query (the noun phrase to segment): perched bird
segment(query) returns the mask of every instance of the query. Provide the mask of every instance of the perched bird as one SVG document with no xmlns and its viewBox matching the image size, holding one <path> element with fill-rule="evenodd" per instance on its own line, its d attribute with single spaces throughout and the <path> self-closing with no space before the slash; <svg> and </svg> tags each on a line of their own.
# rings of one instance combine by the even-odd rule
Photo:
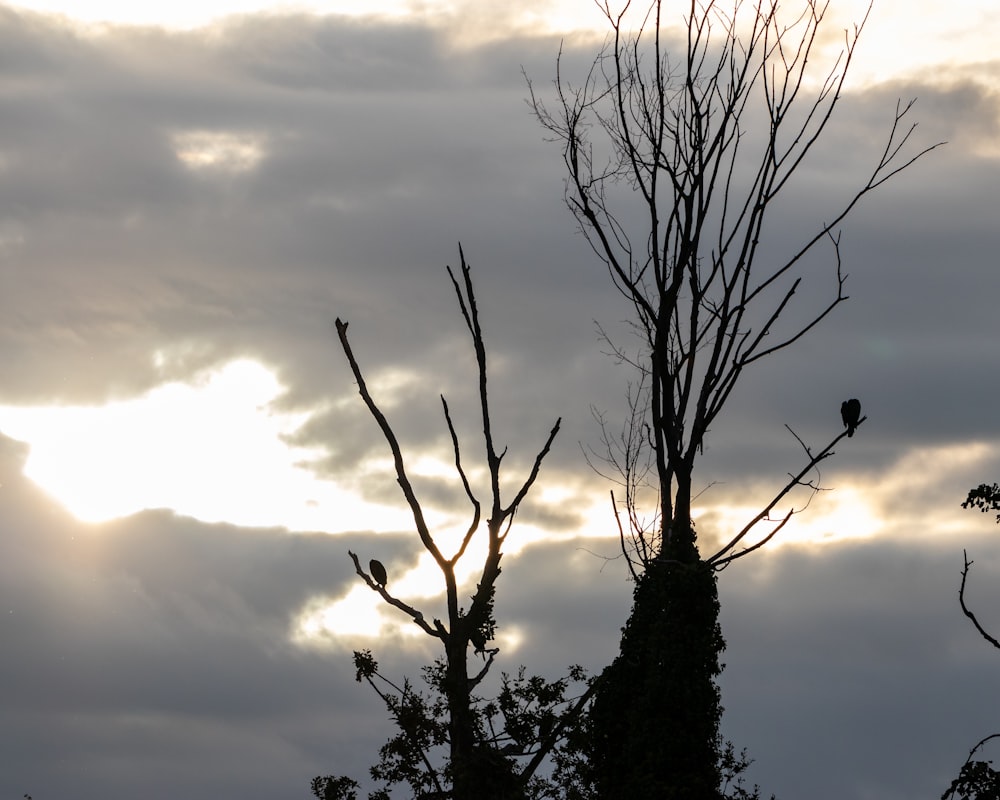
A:
<svg viewBox="0 0 1000 800">
<path fill-rule="evenodd" d="M 379 560 L 372 559 L 369 563 L 369 567 L 373 578 L 377 584 L 383 587 L 387 586 L 387 573 L 383 564 Z"/>
<path fill-rule="evenodd" d="M 841 408 L 841 414 L 844 426 L 848 428 L 847 433 L 848 437 L 852 437 L 861 417 L 861 407 L 859 399 L 850 399 L 842 403 Z"/>
</svg>

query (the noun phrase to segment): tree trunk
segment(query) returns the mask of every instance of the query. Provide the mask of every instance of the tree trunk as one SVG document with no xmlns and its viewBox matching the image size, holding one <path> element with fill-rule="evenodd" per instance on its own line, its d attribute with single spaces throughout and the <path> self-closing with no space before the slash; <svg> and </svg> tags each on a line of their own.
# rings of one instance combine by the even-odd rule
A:
<svg viewBox="0 0 1000 800">
<path fill-rule="evenodd" d="M 475 726 L 467 664 L 467 641 L 453 633 L 446 646 L 447 662 L 445 690 L 450 714 L 450 774 L 452 786 L 451 800 L 524 800 L 525 796 L 516 777 L 515 765 L 494 748 L 477 742 L 482 738 Z"/>
<path fill-rule="evenodd" d="M 475 743 L 465 644 L 453 633 L 446 645 L 446 669 L 444 689 L 449 708 L 450 718 L 449 730 L 452 791 L 453 800 L 472 800 L 477 796 L 475 771 L 471 768 L 474 759 L 473 754 Z"/>
<path fill-rule="evenodd" d="M 717 800 L 721 797 L 719 768 L 721 703 L 715 679 L 720 672 L 719 657 L 725 645 L 718 622 L 719 606 L 715 572 L 700 560 L 684 563 L 662 559 L 654 560 L 637 581 L 631 615 L 623 631 L 620 654 L 604 673 L 591 715 L 594 737 L 591 763 L 594 787 L 601 800 Z M 692 536 L 687 530 L 681 539 Z"/>
</svg>

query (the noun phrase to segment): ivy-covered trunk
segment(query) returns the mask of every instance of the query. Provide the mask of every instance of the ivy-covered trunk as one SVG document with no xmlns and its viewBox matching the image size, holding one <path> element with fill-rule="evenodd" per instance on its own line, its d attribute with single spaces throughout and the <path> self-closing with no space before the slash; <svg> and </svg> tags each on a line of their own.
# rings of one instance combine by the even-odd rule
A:
<svg viewBox="0 0 1000 800">
<path fill-rule="evenodd" d="M 631 615 L 623 631 L 619 656 L 604 672 L 591 714 L 593 786 L 601 800 L 674 800 L 718 800 L 720 796 L 720 722 L 722 709 L 716 678 L 721 671 L 719 657 L 725 646 L 718 620 L 719 606 L 715 572 L 696 556 L 683 561 L 665 555 L 651 562 L 637 581 Z"/>
</svg>

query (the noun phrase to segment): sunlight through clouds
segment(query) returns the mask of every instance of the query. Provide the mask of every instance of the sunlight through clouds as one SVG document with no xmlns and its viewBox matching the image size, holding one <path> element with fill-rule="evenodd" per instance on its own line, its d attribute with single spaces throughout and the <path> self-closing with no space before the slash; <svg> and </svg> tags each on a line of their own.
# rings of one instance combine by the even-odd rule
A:
<svg viewBox="0 0 1000 800">
<path fill-rule="evenodd" d="M 340 647 L 346 640 L 364 640 L 383 639 L 388 636 L 398 637 L 417 645 L 425 643 L 425 634 L 416 624 L 398 609 L 388 606 L 379 595 L 358 580 L 343 598 L 333 604 L 317 598 L 307 604 L 294 624 L 290 638 L 293 643 L 302 648 Z M 504 625 L 489 646 L 498 646 L 508 655 L 514 654 L 525 643 L 525 633 L 517 625 Z"/>
<path fill-rule="evenodd" d="M 389 635 L 422 640 L 425 635 L 421 628 L 401 611 L 386 604 L 378 594 L 362 583 L 360 577 L 343 597 L 333 602 L 326 598 L 314 598 L 307 603 L 292 626 L 291 641 L 303 648 L 334 646 L 346 639 L 377 639 Z M 516 625 L 504 625 L 491 644 L 500 646 L 508 655 L 514 652 L 524 643 L 525 635 Z M 391 593 L 424 612 L 428 621 L 435 616 L 445 617 L 445 610 L 436 611 L 407 596 L 404 588 L 398 592 L 394 586 Z M 427 557 L 428 563 L 437 574 L 440 585 L 440 574 Z M 407 574 L 410 578 L 419 569 Z"/>
<path fill-rule="evenodd" d="M 814 496 L 804 509 L 801 497 L 794 505 L 799 511 L 757 557 L 789 545 L 836 546 L 849 542 L 893 535 L 903 526 L 909 534 L 938 536 L 962 528 L 962 519 L 946 508 L 940 519 L 910 519 L 905 509 L 913 496 L 933 492 L 943 469 L 949 473 L 973 469 L 988 458 L 993 450 L 984 444 L 911 450 L 869 484 L 835 481 L 835 486 Z M 417 636 L 421 630 L 401 612 L 384 604 L 380 596 L 358 581 L 341 598 L 315 597 L 301 611 L 294 626 L 293 640 L 302 647 L 324 646 L 347 638 L 376 638 L 388 635 Z M 389 567 L 391 594 L 432 616 L 445 614 L 436 604 L 443 602 L 442 574 L 429 554 L 422 552 L 415 566 L 397 574 Z M 760 511 L 766 500 L 745 503 L 719 502 L 701 507 L 696 520 L 706 539 L 705 555 L 714 550 L 707 541 L 726 542 Z M 618 559 L 620 547 L 609 500 L 581 508 L 583 522 L 570 536 L 593 540 L 593 554 L 599 559 Z M 481 526 L 456 570 L 462 596 L 472 595 L 485 550 L 485 528 Z M 516 521 L 504 550 L 506 559 L 516 558 L 532 545 L 553 540 L 553 533 L 535 525 Z M 439 516 L 434 536 L 447 557 L 457 548 L 464 530 L 454 517 L 449 525 Z M 770 533 L 789 509 L 785 506 L 752 530 L 736 551 L 754 545 Z M 566 487 L 556 486 L 541 487 L 532 495 L 535 502 L 571 501 L 575 497 Z M 422 467 L 432 474 L 447 474 L 447 464 L 421 458 Z M 505 650 L 512 653 L 519 641 L 517 631 L 505 628 Z"/>
<path fill-rule="evenodd" d="M 294 640 L 303 645 L 314 645 L 342 637 L 378 637 L 391 630 L 406 636 L 422 634 L 421 629 L 400 611 L 385 604 L 380 596 L 357 578 L 346 594 L 338 598 L 322 597 L 313 598 L 301 612 L 295 626 Z M 389 574 L 388 588 L 391 595 L 422 610 L 428 618 L 447 616 L 444 608 L 437 605 L 443 602 L 444 584 L 441 571 L 429 553 L 423 551 L 414 567 L 397 574 L 392 563 L 386 564 Z M 486 553 L 486 527 L 482 524 L 456 567 L 456 577 L 460 586 L 467 587 L 459 591 L 463 597 L 471 595 Z M 465 531 L 457 527 L 435 528 L 434 536 L 445 557 L 450 557 L 458 546 Z M 360 553 L 361 560 L 364 565 L 368 558 Z M 518 538 L 519 543 L 523 542 L 524 536 Z"/>
<path fill-rule="evenodd" d="M 191 170 L 211 170 L 233 172 L 248 172 L 253 170 L 265 156 L 265 138 L 260 135 L 219 131 L 208 131 L 198 130 L 178 133 L 173 136 L 173 142 L 175 154 L 179 161 Z"/>
<path fill-rule="evenodd" d="M 283 2 L 272 0 L 181 0 L 172 3 L 154 2 L 135 2 L 131 0 L 17 0 L 9 5 L 38 12 L 63 14 L 86 24 L 97 24 L 104 23 L 134 25 L 155 25 L 179 29 L 204 26 L 226 15 L 257 13 L 265 11 L 292 12 L 305 10 L 317 11 L 320 4 L 313 2 Z"/>
<path fill-rule="evenodd" d="M 308 414 L 274 413 L 268 405 L 285 391 L 271 371 L 252 360 L 240 360 L 203 372 L 187 383 L 174 382 L 159 386 L 142 397 L 89 407 L 0 407 L 0 432 L 31 445 L 24 473 L 83 521 L 96 522 L 129 515 L 144 509 L 165 508 L 206 521 L 251 526 L 283 526 L 293 530 L 389 529 L 407 522 L 405 514 L 394 509 L 373 506 L 315 477 L 295 464 L 317 454 L 312 450 L 289 447 L 285 439 L 308 419 Z"/>
<path fill-rule="evenodd" d="M 452 34 L 456 45 L 480 43 L 516 32 L 538 35 L 590 32 L 602 36 L 608 24 L 597 3 L 586 0 L 548 0 L 485 5 L 479 0 L 281 0 L 206 0 L 202 2 L 138 3 L 121 0 L 20 0 L 8 4 L 15 8 L 60 15 L 84 25 L 140 25 L 182 30 L 201 28 L 231 17 L 255 14 L 281 14 L 336 15 L 360 18 L 408 21 L 443 27 Z M 958 66 L 981 63 L 994 58 L 994 35 L 1000 12 L 993 0 L 955 0 L 945 12 L 942 5 L 928 0 L 880 0 L 874 4 L 852 66 L 851 88 L 891 80 L 902 74 L 919 72 L 929 79 Z M 832 64 L 843 48 L 845 35 L 864 19 L 870 0 L 841 0 L 827 9 L 819 50 L 813 56 Z M 667 8 L 662 21 L 666 28 L 679 28 L 683 22 L 684 6 Z M 638 25 L 649 6 L 645 2 L 631 7 L 626 20 Z M 611 12 L 617 14 L 627 4 L 623 1 L 610 3 Z M 792 5 L 787 11 L 794 16 L 800 6 Z"/>
<path fill-rule="evenodd" d="M 968 475 L 963 484 L 975 485 L 976 477 L 994 454 L 993 447 L 981 442 L 937 447 L 915 448 L 901 454 L 898 460 L 865 483 L 831 476 L 829 486 L 811 498 L 807 506 L 800 500 L 793 504 L 798 512 L 765 548 L 770 550 L 791 544 L 834 545 L 848 541 L 889 535 L 903 529 L 910 537 L 928 536 L 937 539 L 946 534 L 967 531 L 967 521 L 954 511 L 963 497 L 947 497 L 936 514 L 927 514 L 926 499 L 941 491 L 942 476 Z M 755 505 L 720 502 L 702 507 L 696 519 L 700 526 L 720 542 L 726 542 L 760 511 L 767 501 L 761 494 Z M 779 523 L 791 506 L 786 504 L 773 510 L 770 520 L 760 522 L 736 549 L 753 545 L 768 535 Z"/>
<path fill-rule="evenodd" d="M 386 616 L 391 612 L 399 614 L 396 610 L 384 605 L 380 596 L 359 581 L 343 598 L 333 603 L 317 599 L 309 603 L 302 613 L 295 627 L 292 639 L 300 644 L 315 644 L 332 636 L 345 637 L 368 636 L 377 637 L 385 626 L 393 624 Z M 419 629 L 411 623 L 412 633 L 420 633 Z"/>
<path fill-rule="evenodd" d="M 432 24 L 448 21 L 452 23 L 472 21 L 482 34 L 495 36 L 507 27 L 538 32 L 598 27 L 601 17 L 596 5 L 586 0 L 539 0 L 486 5 L 477 0 L 210 0 L 163 3 L 149 2 L 139 3 L 128 0 L 17 0 L 12 6 L 39 12 L 62 14 L 85 24 L 153 25 L 182 30 L 206 26 L 228 16 L 255 14 L 314 14 L 397 20 L 415 19 Z"/>
<path fill-rule="evenodd" d="M 380 596 L 358 579 L 340 598 L 313 597 L 301 611 L 294 625 L 292 639 L 301 646 L 322 646 L 342 638 L 379 637 L 391 632 L 407 636 L 421 635 L 421 629 L 399 611 L 385 604 Z M 423 611 L 428 619 L 438 616 L 444 617 L 444 584 L 441 571 L 429 553 L 423 551 L 413 567 L 399 574 L 394 573 L 394 564 L 386 564 L 389 574 L 389 590 L 392 595 Z M 617 558 L 618 541 L 606 538 L 613 525 L 609 504 L 596 504 L 584 512 L 584 523 L 568 537 L 600 539 L 598 558 Z M 462 598 L 473 595 L 486 553 L 486 525 L 482 522 L 461 560 L 456 564 L 456 574 Z M 505 563 L 517 557 L 532 545 L 553 540 L 553 533 L 537 526 L 516 521 L 504 548 Z M 434 528 L 435 540 L 446 557 L 451 556 L 459 546 L 466 529 L 459 524 Z M 513 652 L 525 638 L 514 626 L 505 626 L 496 639 L 508 652 Z M 556 487 L 550 494 L 568 494 Z M 367 556 L 358 554 L 364 565 Z"/>
</svg>

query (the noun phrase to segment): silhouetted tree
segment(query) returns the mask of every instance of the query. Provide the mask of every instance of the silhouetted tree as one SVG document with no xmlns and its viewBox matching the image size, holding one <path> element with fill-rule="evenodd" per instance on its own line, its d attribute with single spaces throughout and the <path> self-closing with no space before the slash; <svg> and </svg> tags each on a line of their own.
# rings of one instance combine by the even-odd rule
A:
<svg viewBox="0 0 1000 800">
<path fill-rule="evenodd" d="M 383 676 L 371 651 L 354 652 L 357 681 L 366 681 L 382 700 L 399 730 L 380 751 L 381 760 L 370 773 L 385 785 L 408 784 L 415 797 L 460 800 L 513 800 L 547 794 L 550 783 L 537 772 L 575 725 L 581 708 L 593 690 L 585 687 L 583 671 L 573 667 L 566 678 L 550 682 L 534 677 L 503 675 L 498 698 L 487 701 L 474 693 L 491 668 L 500 649 L 489 646 L 495 635 L 494 601 L 503 550 L 515 514 L 534 483 L 561 423 L 557 420 L 520 485 L 505 502 L 501 490 L 501 463 L 508 450 L 496 450 L 487 389 L 486 349 L 469 267 L 460 248 L 461 275 L 448 270 L 476 354 L 479 409 L 483 429 L 484 465 L 491 490 L 483 520 L 483 505 L 471 486 L 447 400 L 441 397 L 444 418 L 453 446 L 456 476 L 471 507 L 470 521 L 456 550 L 444 553 L 427 525 L 421 503 L 409 478 L 400 445 L 386 417 L 371 394 L 347 336 L 348 322 L 337 319 L 335 327 L 361 396 L 380 429 L 392 455 L 397 481 L 411 512 L 418 537 L 440 571 L 446 599 L 447 619 L 428 620 L 422 612 L 390 593 L 385 567 L 373 559 L 366 574 L 357 553 L 349 552 L 358 575 L 388 603 L 410 618 L 425 634 L 441 642 L 442 655 L 423 673 L 426 693 L 407 679 L 400 685 Z M 485 537 L 486 546 L 475 592 L 467 609 L 462 605 L 456 569 L 475 537 Z M 312 793 L 321 800 L 354 800 L 358 785 L 352 778 L 331 775 L 313 779 Z M 470 670 L 470 649 L 484 660 Z M 374 800 L 389 797 L 384 788 L 369 795 Z M 569 688 L 581 684 L 581 697 L 571 698 Z"/>
<path fill-rule="evenodd" d="M 993 769 L 991 760 L 973 760 L 974 756 L 989 742 L 1000 737 L 1000 733 L 994 733 L 983 738 L 971 749 L 957 777 L 942 796 L 941 800 L 953 800 L 957 797 L 961 800 L 1000 800 L 1000 772 Z M 962 504 L 962 508 L 979 508 L 980 512 L 1000 511 L 1000 485 L 981 484 L 968 492 L 967 498 Z M 980 635 L 995 648 L 1000 649 L 1000 641 L 985 629 L 973 611 L 969 608 L 966 598 L 967 581 L 972 563 L 968 558 L 967 552 L 963 551 L 963 567 L 959 592 L 960 607 Z M 996 521 L 1000 525 L 1000 514 Z"/>
<path fill-rule="evenodd" d="M 635 583 L 632 613 L 624 629 L 619 656 L 603 675 L 591 709 L 592 736 L 586 743 L 591 786 L 601 798 L 718 798 L 722 781 L 721 705 L 716 683 L 724 641 L 718 622 L 717 571 L 770 541 L 797 510 L 772 519 L 773 508 L 796 487 L 818 488 L 803 479 L 856 424 L 815 454 L 803 442 L 807 463 L 752 520 L 711 555 L 702 556 L 692 518 L 695 466 L 709 433 L 747 368 L 796 343 L 846 299 L 838 226 L 864 197 L 933 147 L 908 156 L 902 152 L 914 129 L 902 124 L 912 104 L 897 105 L 882 151 L 867 178 L 824 223 L 819 224 L 783 255 L 765 245 L 773 232 L 774 210 L 827 126 L 838 103 L 862 25 L 845 35 L 844 53 L 814 85 L 807 78 L 827 4 L 805 0 L 800 15 L 788 20 L 776 0 L 726 4 L 694 0 L 686 5 L 686 32 L 672 49 L 663 21 L 665 3 L 654 1 L 633 33 L 625 26 L 629 2 L 616 12 L 607 0 L 597 0 L 610 26 L 609 40 L 578 83 L 564 75 L 561 54 L 557 64 L 554 101 L 548 105 L 531 86 L 531 103 L 538 120 L 561 146 L 567 174 L 566 200 L 586 238 L 629 306 L 640 346 L 637 354 L 605 337 L 617 358 L 635 368 L 637 377 L 629 390 L 630 414 L 620 434 L 612 437 L 602 419 L 604 458 L 621 487 L 621 545 Z M 806 278 L 815 278 L 815 260 L 821 245 L 829 245 L 829 296 L 811 307 L 801 307 L 797 293 Z M 772 528 L 752 545 L 745 538 L 763 522 Z"/>
</svg>

